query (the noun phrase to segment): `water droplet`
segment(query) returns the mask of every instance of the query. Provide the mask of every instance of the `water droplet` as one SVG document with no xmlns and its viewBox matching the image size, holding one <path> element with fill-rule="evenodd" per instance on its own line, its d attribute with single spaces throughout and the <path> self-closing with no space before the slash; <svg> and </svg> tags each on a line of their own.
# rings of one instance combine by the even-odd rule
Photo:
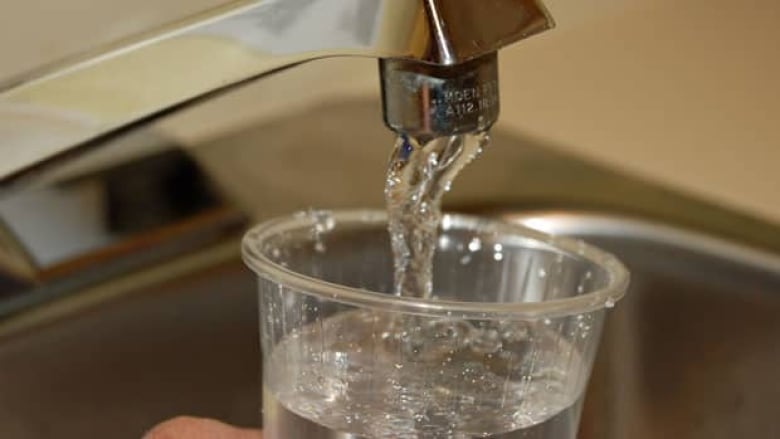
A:
<svg viewBox="0 0 780 439">
<path fill-rule="evenodd" d="M 469 255 L 467 254 L 460 258 L 460 264 L 462 265 L 466 265 L 470 263 L 471 261 L 471 255 Z"/>
<path fill-rule="evenodd" d="M 427 160 L 430 165 L 434 167 L 438 164 L 438 158 L 436 154 L 437 153 L 432 153 L 428 156 L 428 160 Z"/>
<path fill-rule="evenodd" d="M 326 247 L 324 243 L 322 241 L 318 240 L 317 240 L 314 247 L 316 252 L 320 253 L 324 253 L 326 251 Z"/>
<path fill-rule="evenodd" d="M 495 252 L 502 252 L 503 250 L 503 245 L 500 243 L 495 243 L 493 247 Z"/>
<path fill-rule="evenodd" d="M 605 303 L 604 306 L 607 308 L 612 308 L 615 306 L 615 302 L 613 298 L 608 298 Z"/>
<path fill-rule="evenodd" d="M 475 252 L 480 250 L 482 245 L 481 241 L 480 239 L 475 237 L 469 242 L 468 247 L 471 252 Z"/>
<path fill-rule="evenodd" d="M 538 274 L 539 277 L 541 278 L 545 278 L 547 276 L 547 272 L 546 270 L 542 268 L 543 269 L 539 269 Z"/>
<path fill-rule="evenodd" d="M 495 255 L 493 256 L 495 261 L 499 261 L 503 260 L 504 255 L 502 254 L 504 253 L 497 252 L 493 254 Z"/>
<path fill-rule="evenodd" d="M 318 222 L 318 227 L 321 232 L 329 231 L 335 228 L 335 220 L 329 212 L 322 214 L 327 216 L 321 217 Z"/>
</svg>

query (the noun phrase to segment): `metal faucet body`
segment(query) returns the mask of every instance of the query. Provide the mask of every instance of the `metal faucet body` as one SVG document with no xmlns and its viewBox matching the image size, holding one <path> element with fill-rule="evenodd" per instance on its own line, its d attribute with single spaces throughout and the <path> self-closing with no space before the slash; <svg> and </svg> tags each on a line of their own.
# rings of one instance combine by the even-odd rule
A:
<svg viewBox="0 0 780 439">
<path fill-rule="evenodd" d="M 554 24 L 539 0 L 247 0 L 233 2 L 63 64 L 0 85 L 0 119 L 24 119 L 24 124 L 0 124 L 0 149 L 4 158 L 0 163 L 0 181 L 6 184 L 55 162 L 74 151 L 99 143 L 105 136 L 216 91 L 308 60 L 336 56 L 364 56 L 390 60 L 381 63 L 386 122 L 395 131 L 414 130 L 433 135 L 469 130 L 492 123 L 497 115 L 497 105 L 488 105 L 497 95 L 484 81 L 495 81 L 495 51 L 506 45 L 550 28 Z M 431 93 L 446 97 L 478 96 L 479 100 L 458 106 L 438 106 Z M 440 122 L 452 110 L 467 115 L 459 122 Z M 409 87 L 409 77 L 423 79 L 421 87 Z"/>
</svg>

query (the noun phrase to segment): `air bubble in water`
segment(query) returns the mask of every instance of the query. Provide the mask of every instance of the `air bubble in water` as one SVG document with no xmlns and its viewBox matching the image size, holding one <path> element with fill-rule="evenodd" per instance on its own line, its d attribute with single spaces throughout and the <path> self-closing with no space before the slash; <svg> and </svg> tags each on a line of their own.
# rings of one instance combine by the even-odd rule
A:
<svg viewBox="0 0 780 439">
<path fill-rule="evenodd" d="M 492 354 L 498 351 L 502 348 L 502 343 L 501 338 L 497 330 L 493 329 L 490 329 L 473 334 L 469 341 L 469 346 L 473 352 L 481 354 Z"/>
</svg>

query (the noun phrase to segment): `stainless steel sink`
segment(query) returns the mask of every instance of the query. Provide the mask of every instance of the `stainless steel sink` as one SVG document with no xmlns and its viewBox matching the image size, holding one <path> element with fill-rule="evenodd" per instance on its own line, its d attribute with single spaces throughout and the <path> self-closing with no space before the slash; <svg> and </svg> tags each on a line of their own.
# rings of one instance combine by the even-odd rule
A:
<svg viewBox="0 0 780 439">
<path fill-rule="evenodd" d="M 504 134 L 498 131 L 490 151 L 463 176 L 450 196 L 451 209 L 494 215 L 557 233 L 581 237 L 617 254 L 633 272 L 629 295 L 611 312 L 586 403 L 580 437 L 601 439 L 690 438 L 780 438 L 780 261 L 780 232 L 777 227 L 700 202 L 563 155 L 550 146 Z M 258 327 L 254 279 L 238 260 L 238 236 L 207 248 L 57 295 L 57 299 L 0 320 L 0 438 L 139 438 L 152 423 L 180 414 L 208 416 L 243 425 L 259 425 L 260 407 Z M 279 121 L 214 141 L 219 146 L 196 151 L 197 159 L 255 220 L 305 207 L 378 206 L 381 202 L 381 176 L 388 148 L 365 144 L 391 141 L 379 122 L 378 103 L 356 102 L 316 109 L 291 121 Z M 337 127 L 346 119 L 362 130 L 345 134 Z M 346 171 L 342 164 L 358 162 L 363 165 Z M 321 186 L 301 183 L 328 181 L 328 192 Z M 310 129 L 301 130 L 302 117 Z"/>
<path fill-rule="evenodd" d="M 568 211 L 529 213 L 506 211 L 503 217 L 563 234 L 583 237 L 619 255 L 632 270 L 633 282 L 629 294 L 611 314 L 588 394 L 581 432 L 581 438 L 771 438 L 780 436 L 780 381 L 775 378 L 780 366 L 780 258 L 720 240 L 655 223 L 618 216 Z M 158 284 L 70 315 L 55 322 L 6 336 L 0 345 L 0 436 L 18 438 L 139 437 L 149 424 L 182 413 L 215 417 L 239 424 L 256 425 L 259 418 L 259 359 L 254 280 L 235 259 Z"/>
<path fill-rule="evenodd" d="M 581 237 L 620 256 L 632 273 L 630 292 L 609 317 L 587 398 L 580 438 L 771 438 L 780 437 L 780 424 L 775 419 L 780 410 L 780 381 L 776 377 L 780 362 L 780 256 L 752 250 L 707 236 L 656 223 L 623 217 L 561 211 L 535 215 L 508 213 L 507 219 L 523 222 L 556 233 Z"/>
</svg>

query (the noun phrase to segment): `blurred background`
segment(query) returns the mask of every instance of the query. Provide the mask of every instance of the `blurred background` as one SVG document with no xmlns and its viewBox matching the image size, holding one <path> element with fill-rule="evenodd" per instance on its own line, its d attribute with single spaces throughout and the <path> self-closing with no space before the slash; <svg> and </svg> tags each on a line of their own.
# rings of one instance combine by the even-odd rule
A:
<svg viewBox="0 0 780 439">
<path fill-rule="evenodd" d="M 780 160 L 780 133 L 775 122 L 780 111 L 780 91 L 776 84 L 780 66 L 777 54 L 779 4 L 770 0 L 758 0 L 747 3 L 724 0 L 590 0 L 586 2 L 551 0 L 546 2 L 559 28 L 501 52 L 502 127 L 548 141 L 577 154 L 775 222 L 780 221 L 779 182 L 774 167 Z M 104 2 L 73 0 L 65 2 L 9 0 L 0 19 L 0 81 L 223 3 L 219 0 Z M 189 145 L 270 117 L 277 117 L 307 106 L 345 96 L 377 96 L 378 90 L 374 59 L 336 59 L 307 64 L 294 71 L 257 84 L 164 122 L 159 129 Z"/>
<path fill-rule="evenodd" d="M 780 256 L 780 88 L 779 84 L 780 3 L 773 0 L 547 0 L 558 28 L 500 51 L 502 113 L 490 150 L 458 181 L 448 202 L 450 209 L 494 215 L 591 240 L 624 258 L 635 276 L 629 299 L 611 318 L 588 399 L 582 437 L 603 438 L 680 436 L 688 438 L 777 437 L 780 387 L 771 377 L 780 365 Z M 70 160 L 30 183 L 0 192 L 0 431 L 0 437 L 137 437 L 152 423 L 182 413 L 210 416 L 252 426 L 259 418 L 257 320 L 253 279 L 239 264 L 239 235 L 254 221 L 314 206 L 322 208 L 381 206 L 385 164 L 394 138 L 382 125 L 376 59 L 336 58 L 311 62 L 216 95 L 110 139 L 104 146 Z M 66 0 L 5 0 L 0 17 L 0 84 L 9 84 L 34 71 L 221 4 L 221 0 Z M 22 120 L 0 105 L 0 141 Z"/>
</svg>

